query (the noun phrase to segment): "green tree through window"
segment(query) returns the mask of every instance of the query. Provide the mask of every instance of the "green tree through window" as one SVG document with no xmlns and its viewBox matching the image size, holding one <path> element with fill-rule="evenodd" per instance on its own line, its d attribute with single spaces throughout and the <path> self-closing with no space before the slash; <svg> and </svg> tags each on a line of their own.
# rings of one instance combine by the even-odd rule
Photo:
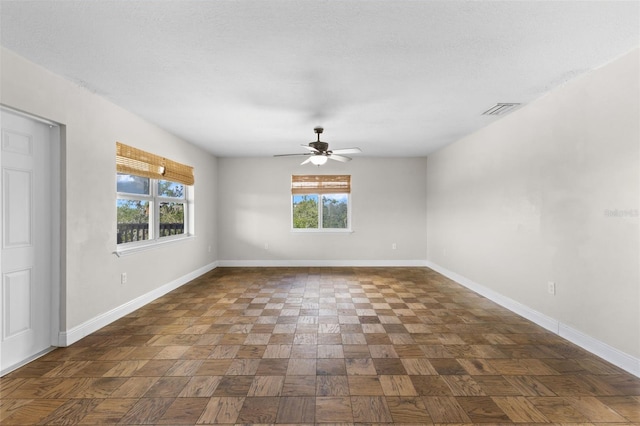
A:
<svg viewBox="0 0 640 426">
<path fill-rule="evenodd" d="M 346 194 L 331 195 L 327 194 L 322 196 L 323 205 L 322 224 L 323 228 L 348 228 L 348 203 Z"/>
<path fill-rule="evenodd" d="M 318 195 L 302 195 L 293 197 L 293 227 L 299 229 L 318 228 Z"/>
</svg>

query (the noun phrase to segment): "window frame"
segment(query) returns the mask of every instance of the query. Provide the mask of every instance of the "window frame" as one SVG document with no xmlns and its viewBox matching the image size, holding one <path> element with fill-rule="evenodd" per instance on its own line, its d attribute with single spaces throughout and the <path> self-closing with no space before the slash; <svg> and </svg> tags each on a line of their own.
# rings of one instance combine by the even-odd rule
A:
<svg viewBox="0 0 640 426">
<path fill-rule="evenodd" d="M 136 201 L 147 201 L 149 206 L 149 239 L 122 243 L 117 244 L 117 217 L 116 220 L 116 255 L 121 255 L 154 247 L 170 242 L 179 241 L 195 237 L 194 229 L 193 206 L 193 185 L 188 185 L 166 179 L 159 179 L 137 175 L 133 173 L 124 173 L 116 172 L 116 216 L 117 214 L 117 201 L 121 199 Z M 164 202 L 182 203 L 184 207 L 183 218 L 184 216 L 183 234 L 160 236 L 160 204 Z M 149 179 L 149 194 L 139 194 L 117 191 L 117 180 L 119 174 L 137 176 Z M 159 194 L 159 181 L 167 181 L 177 183 L 184 186 L 184 198 L 162 196 Z"/>
<path fill-rule="evenodd" d="M 291 194 L 290 211 L 291 215 L 290 222 L 291 232 L 311 233 L 352 233 L 351 208 L 351 193 L 309 193 L 307 194 Z M 347 199 L 347 227 L 343 228 L 323 228 L 323 208 L 322 197 L 325 196 L 338 195 L 344 195 Z M 317 205 L 318 211 L 318 228 L 295 228 L 293 223 L 294 219 L 294 197 L 303 195 L 314 195 L 318 197 L 318 201 Z"/>
</svg>

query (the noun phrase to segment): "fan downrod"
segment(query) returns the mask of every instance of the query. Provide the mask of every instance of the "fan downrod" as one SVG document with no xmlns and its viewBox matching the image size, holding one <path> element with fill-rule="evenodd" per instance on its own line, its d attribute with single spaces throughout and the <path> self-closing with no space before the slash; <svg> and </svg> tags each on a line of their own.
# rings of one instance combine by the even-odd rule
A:
<svg viewBox="0 0 640 426">
<path fill-rule="evenodd" d="M 309 146 L 319 151 L 316 155 L 323 154 L 327 152 L 328 150 L 328 143 L 320 141 L 320 136 L 323 132 L 323 128 L 321 127 L 316 127 L 315 126 L 314 131 L 317 135 L 317 141 L 309 143 Z"/>
</svg>

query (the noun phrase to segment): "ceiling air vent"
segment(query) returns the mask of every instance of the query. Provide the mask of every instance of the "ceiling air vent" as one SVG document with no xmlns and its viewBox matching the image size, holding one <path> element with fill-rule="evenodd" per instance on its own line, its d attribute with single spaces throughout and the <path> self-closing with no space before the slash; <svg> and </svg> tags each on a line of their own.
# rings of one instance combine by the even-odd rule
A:
<svg viewBox="0 0 640 426">
<path fill-rule="evenodd" d="M 517 103 L 498 103 L 481 114 L 483 115 L 502 115 L 507 113 L 518 107 L 521 104 Z"/>
</svg>

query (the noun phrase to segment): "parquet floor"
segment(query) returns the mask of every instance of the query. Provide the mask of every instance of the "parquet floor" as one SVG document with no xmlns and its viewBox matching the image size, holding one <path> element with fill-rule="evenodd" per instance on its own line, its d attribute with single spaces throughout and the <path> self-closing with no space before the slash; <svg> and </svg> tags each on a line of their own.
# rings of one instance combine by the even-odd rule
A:
<svg viewBox="0 0 640 426">
<path fill-rule="evenodd" d="M 61 348 L 1 379 L 0 424 L 33 424 L 360 424 L 640 424 L 640 380 L 428 269 L 421 268 L 218 268 L 67 348 Z"/>
</svg>

